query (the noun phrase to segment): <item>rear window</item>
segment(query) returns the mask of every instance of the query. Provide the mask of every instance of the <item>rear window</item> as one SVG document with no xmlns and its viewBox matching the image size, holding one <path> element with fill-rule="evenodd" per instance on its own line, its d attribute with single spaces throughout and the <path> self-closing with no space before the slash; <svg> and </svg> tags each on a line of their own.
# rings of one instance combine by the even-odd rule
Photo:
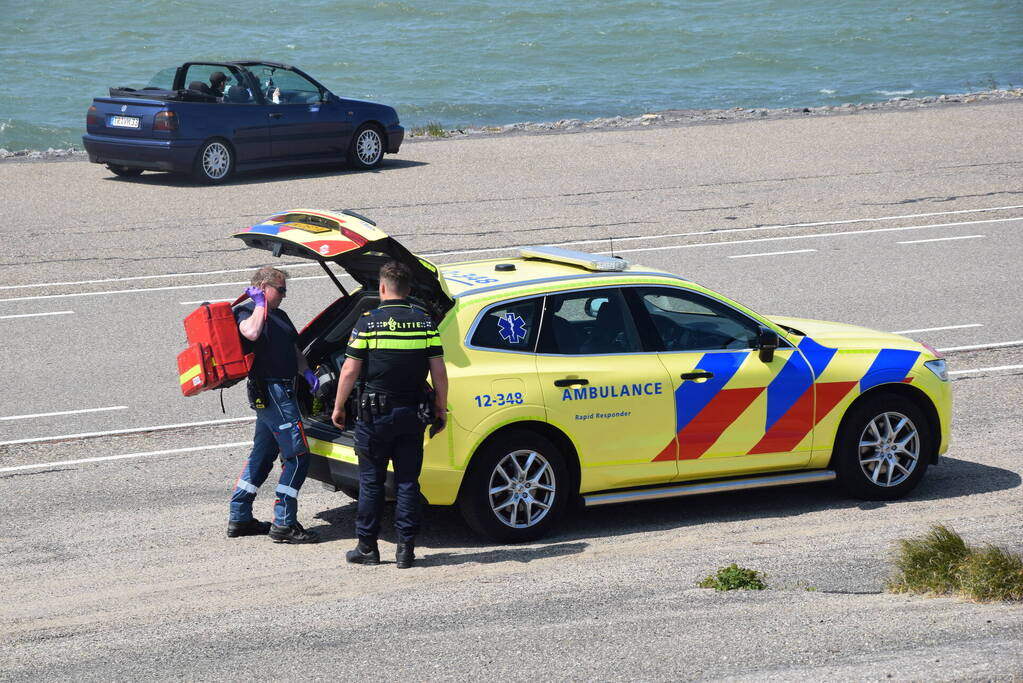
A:
<svg viewBox="0 0 1023 683">
<path fill-rule="evenodd" d="M 507 351 L 531 352 L 535 349 L 541 299 L 535 298 L 498 304 L 490 308 L 479 318 L 470 342 L 471 346 L 488 349 Z"/>
</svg>

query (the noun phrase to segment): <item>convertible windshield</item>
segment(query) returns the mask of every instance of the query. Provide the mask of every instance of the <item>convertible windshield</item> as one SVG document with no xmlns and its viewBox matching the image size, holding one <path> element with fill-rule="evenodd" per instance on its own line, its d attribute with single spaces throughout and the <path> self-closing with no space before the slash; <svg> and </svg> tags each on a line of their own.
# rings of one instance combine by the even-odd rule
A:
<svg viewBox="0 0 1023 683">
<path fill-rule="evenodd" d="M 160 70 L 148 82 L 145 87 L 150 89 L 154 88 L 164 90 L 172 90 L 174 78 L 177 70 L 176 66 Z"/>
</svg>

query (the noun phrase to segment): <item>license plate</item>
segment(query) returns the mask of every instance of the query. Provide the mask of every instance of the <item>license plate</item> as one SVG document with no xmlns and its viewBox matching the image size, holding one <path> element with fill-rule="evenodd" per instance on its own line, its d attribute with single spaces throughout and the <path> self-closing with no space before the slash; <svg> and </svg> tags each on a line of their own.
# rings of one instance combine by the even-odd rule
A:
<svg viewBox="0 0 1023 683">
<path fill-rule="evenodd" d="M 127 116 L 113 116 L 110 120 L 110 125 L 114 127 L 131 128 L 136 129 L 140 128 L 140 123 L 141 119 L 139 117 Z"/>
</svg>

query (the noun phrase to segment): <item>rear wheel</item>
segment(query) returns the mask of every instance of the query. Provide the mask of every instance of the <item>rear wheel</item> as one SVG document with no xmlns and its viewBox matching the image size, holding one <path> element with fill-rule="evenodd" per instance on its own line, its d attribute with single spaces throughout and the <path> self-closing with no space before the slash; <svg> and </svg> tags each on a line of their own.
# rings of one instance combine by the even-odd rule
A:
<svg viewBox="0 0 1023 683">
<path fill-rule="evenodd" d="M 224 140 L 215 139 L 208 141 L 202 145 L 196 157 L 193 175 L 197 181 L 206 184 L 217 184 L 225 181 L 233 174 L 235 161 L 232 149 Z"/>
<path fill-rule="evenodd" d="M 528 542 L 544 536 L 554 526 L 564 510 L 570 495 L 568 474 L 563 455 L 548 439 L 531 431 L 517 430 L 503 433 L 500 438 L 492 440 L 477 453 L 467 473 L 459 499 L 460 510 L 467 523 L 478 533 L 490 539 L 503 542 Z"/>
<path fill-rule="evenodd" d="M 912 400 L 896 394 L 879 393 L 854 406 L 843 422 L 838 434 L 833 457 L 833 465 L 840 486 L 851 496 L 871 500 L 893 500 L 905 496 L 919 483 L 925 472 L 936 448 L 934 436 L 922 411 Z"/>
<path fill-rule="evenodd" d="M 120 177 L 136 177 L 142 174 L 143 169 L 130 167 L 121 165 L 108 164 L 107 168 L 116 175 Z"/>
<path fill-rule="evenodd" d="M 347 155 L 347 163 L 354 168 L 366 170 L 379 166 L 382 160 L 384 152 L 384 143 L 382 133 L 374 124 L 366 124 L 358 128 L 352 139 Z"/>
</svg>

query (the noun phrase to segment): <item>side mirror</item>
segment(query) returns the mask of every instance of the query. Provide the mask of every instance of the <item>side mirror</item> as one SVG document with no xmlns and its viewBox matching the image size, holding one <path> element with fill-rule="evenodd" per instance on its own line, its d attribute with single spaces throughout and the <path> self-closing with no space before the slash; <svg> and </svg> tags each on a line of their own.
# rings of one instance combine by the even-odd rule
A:
<svg viewBox="0 0 1023 683">
<path fill-rule="evenodd" d="M 767 363 L 773 360 L 774 353 L 779 345 L 779 336 L 775 331 L 761 326 L 758 338 L 759 359 L 763 362 Z"/>
</svg>

